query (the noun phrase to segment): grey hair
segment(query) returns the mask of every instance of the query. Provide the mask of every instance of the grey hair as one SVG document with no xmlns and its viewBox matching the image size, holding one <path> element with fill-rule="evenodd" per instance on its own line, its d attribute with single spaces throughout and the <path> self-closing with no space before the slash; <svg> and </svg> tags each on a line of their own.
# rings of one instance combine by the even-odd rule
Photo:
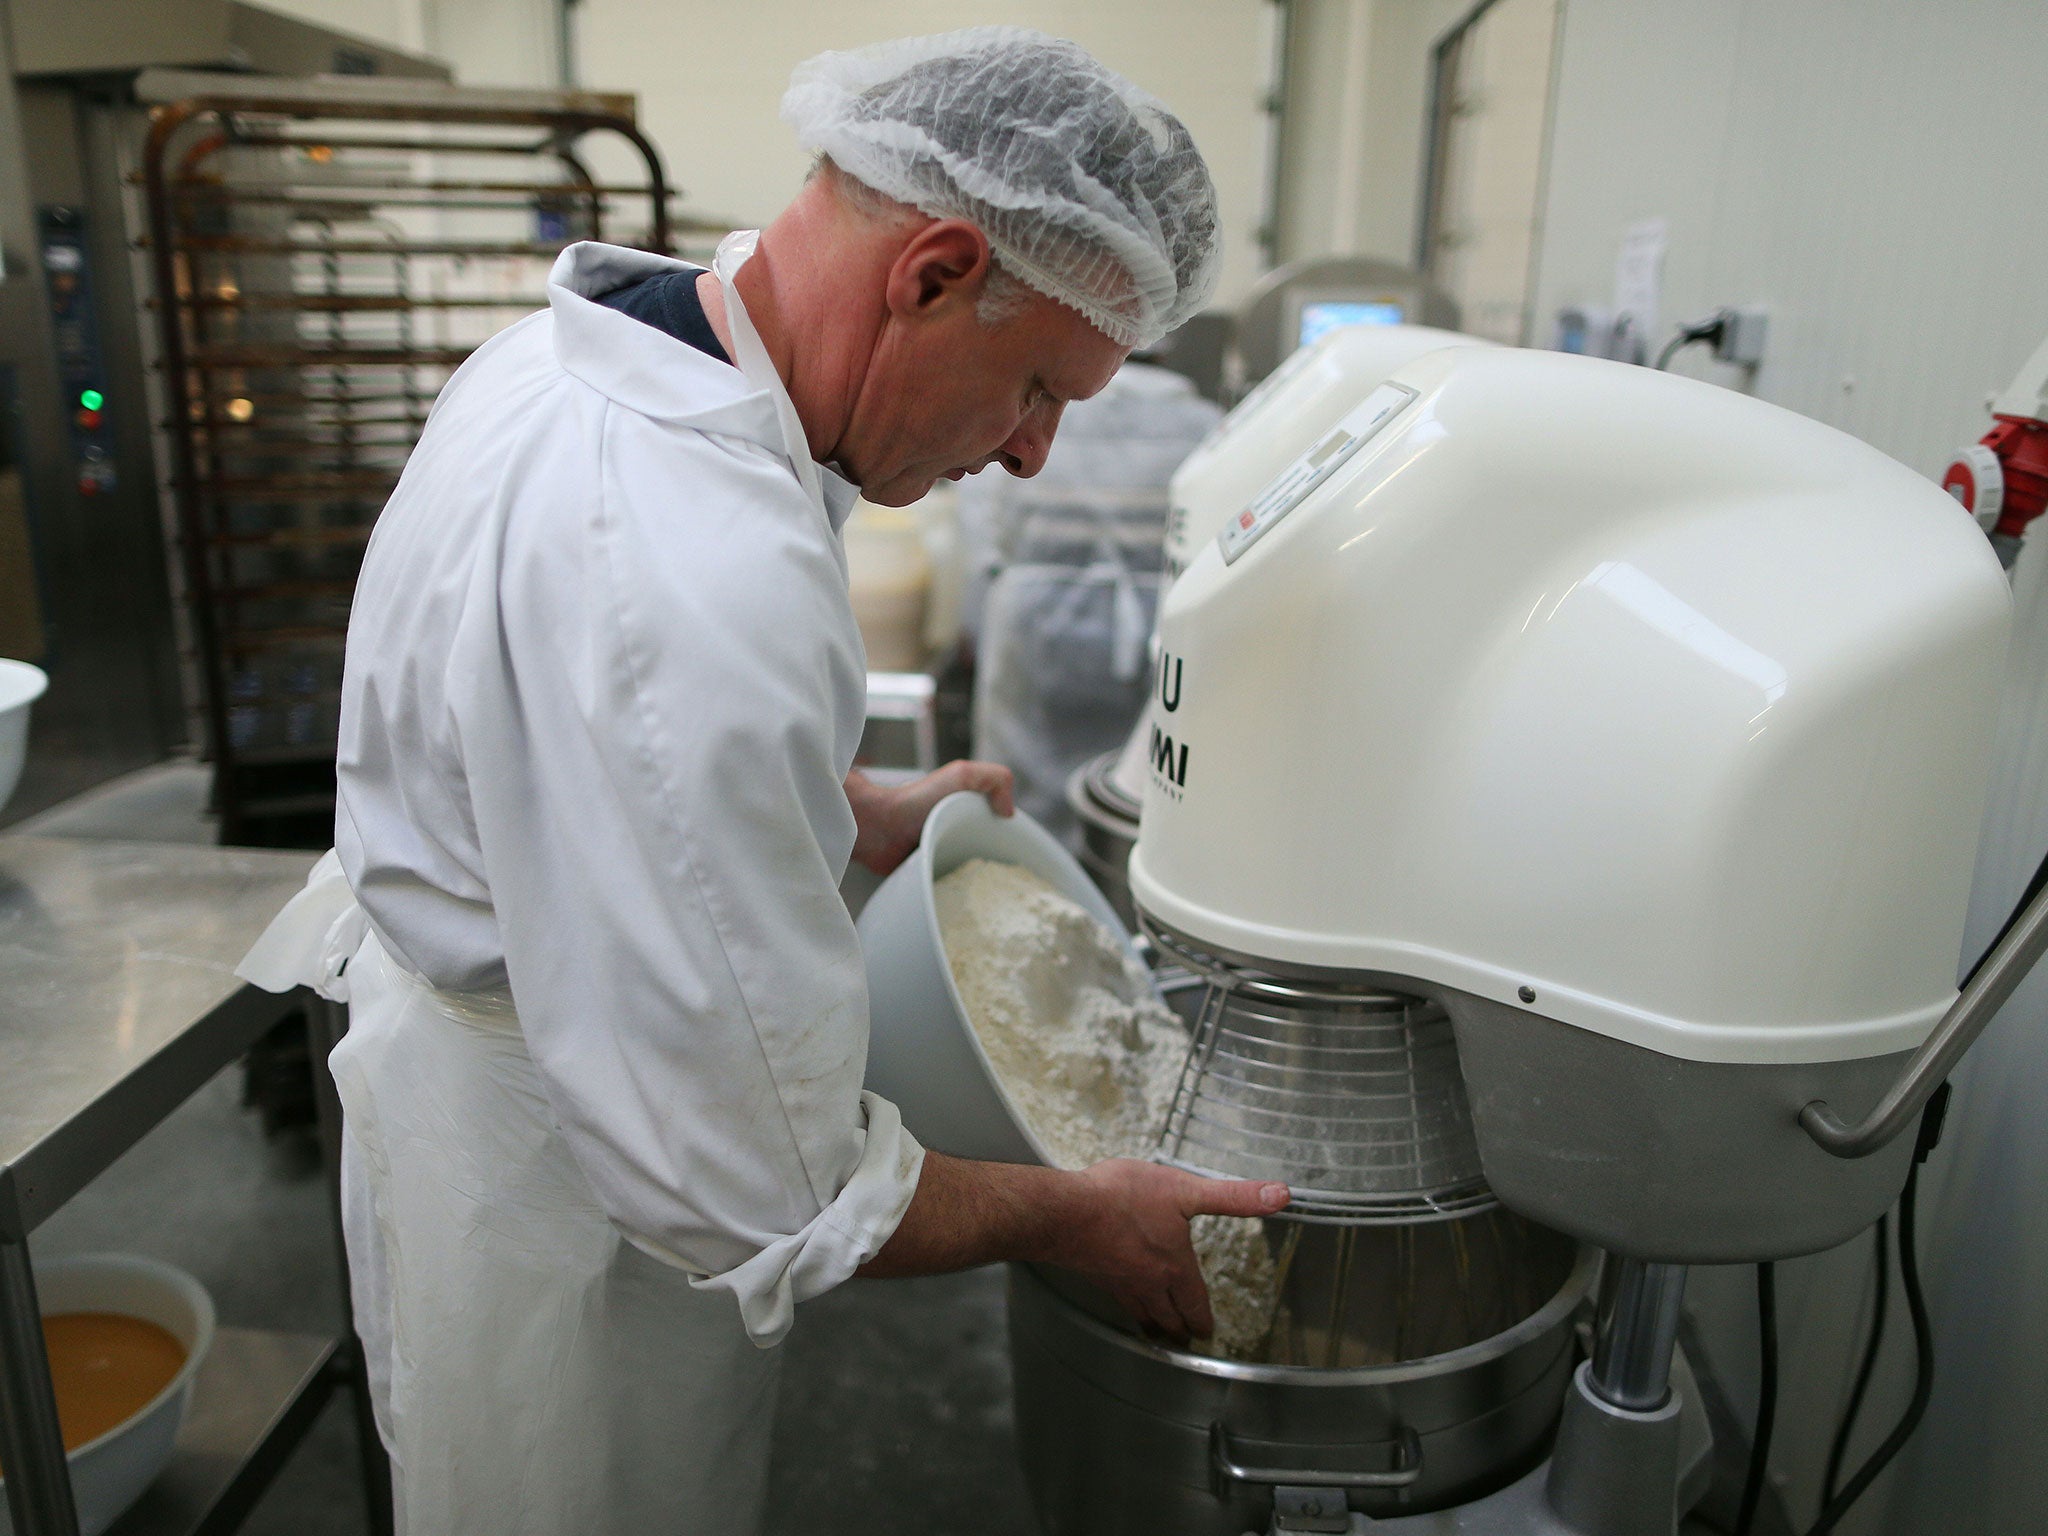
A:
<svg viewBox="0 0 2048 1536">
<path fill-rule="evenodd" d="M 826 154 L 817 155 L 806 180 L 826 179 L 846 204 L 862 216 L 885 224 L 924 216 L 914 207 L 883 194 L 844 170 Z M 1033 290 L 999 261 L 992 251 L 990 272 L 976 306 L 976 319 L 985 327 L 994 329 L 1015 318 L 1026 306 Z"/>
</svg>

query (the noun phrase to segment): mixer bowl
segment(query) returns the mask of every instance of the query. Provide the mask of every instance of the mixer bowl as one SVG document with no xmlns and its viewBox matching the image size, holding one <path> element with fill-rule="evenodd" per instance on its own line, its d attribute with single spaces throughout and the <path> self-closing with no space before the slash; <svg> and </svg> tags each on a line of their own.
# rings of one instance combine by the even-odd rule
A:
<svg viewBox="0 0 2048 1536">
<path fill-rule="evenodd" d="M 1129 857 L 1138 835 L 1138 807 L 1115 783 L 1113 773 L 1122 754 L 1120 750 L 1103 754 L 1079 766 L 1067 780 L 1066 799 L 1079 827 L 1081 842 L 1079 860 L 1127 926 L 1135 926 L 1137 919 L 1130 893 L 1127 870 Z"/>
<path fill-rule="evenodd" d="M 1061 844 L 1026 814 L 998 818 L 981 795 L 963 791 L 940 802 L 928 816 L 919 847 L 870 897 L 857 923 L 867 972 L 871 1020 L 866 1086 L 897 1105 L 908 1128 L 925 1146 L 955 1156 L 1016 1163 L 1052 1163 L 998 1080 L 965 1011 L 943 949 L 933 891 L 934 883 L 974 857 L 1019 865 L 1035 873 L 1130 945 L 1129 932 L 1097 887 Z"/>
<path fill-rule="evenodd" d="M 1436 1320 L 1426 1322 L 1415 1357 L 1384 1364 L 1326 1367 L 1237 1363 L 1181 1351 L 1135 1336 L 1106 1298 L 1059 1271 L 1011 1266 L 1009 1308 L 1017 1431 L 1026 1479 L 1044 1536 L 1235 1536 L 1269 1527 L 1274 1487 L 1327 1474 L 1375 1477 L 1380 1484 L 1348 1489 L 1350 1508 L 1376 1518 L 1448 1508 L 1505 1487 L 1546 1455 L 1576 1356 L 1576 1323 L 1599 1273 L 1597 1252 L 1500 1211 L 1473 1220 L 1516 1224 L 1530 1240 L 1514 1288 L 1538 1298 L 1518 1319 L 1465 1343 Z M 1362 1273 L 1353 1282 L 1363 1304 L 1340 1359 L 1395 1337 L 1371 1303 L 1382 1278 Z M 1409 1286 L 1425 1313 L 1451 1276 L 1418 1275 Z M 1473 1317 L 1482 1330 L 1501 1320 L 1487 1305 Z M 1378 1228 L 1372 1239 L 1392 1245 L 1397 1234 Z M 1311 1298 L 1296 1292 L 1290 1304 L 1305 1310 Z"/>
<path fill-rule="evenodd" d="M 46 1315 L 82 1312 L 103 1312 L 139 1318 L 165 1329 L 184 1348 L 184 1366 L 148 1404 L 113 1429 L 71 1450 L 67 1456 L 81 1536 L 98 1536 L 135 1502 L 169 1462 L 189 1401 L 194 1379 L 212 1343 L 216 1320 L 210 1296 L 193 1277 L 169 1265 L 136 1255 L 102 1254 L 55 1259 L 35 1265 L 40 1310 Z M 0 1495 L 0 1536 L 12 1531 L 4 1499 Z"/>
<path fill-rule="evenodd" d="M 18 783 L 25 762 L 30 706 L 47 688 L 47 676 L 37 667 L 21 661 L 0 659 L 0 808 L 4 808 Z"/>
</svg>

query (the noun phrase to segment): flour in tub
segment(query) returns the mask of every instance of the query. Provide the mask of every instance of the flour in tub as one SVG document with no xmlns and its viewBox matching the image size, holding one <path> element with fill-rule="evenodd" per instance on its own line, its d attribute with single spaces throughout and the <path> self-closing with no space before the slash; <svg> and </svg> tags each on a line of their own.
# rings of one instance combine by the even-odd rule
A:
<svg viewBox="0 0 2048 1536">
<path fill-rule="evenodd" d="M 943 945 L 966 1012 L 1003 1086 L 1057 1166 L 1077 1170 L 1109 1157 L 1147 1158 L 1169 1110 L 1189 1038 L 1177 1020 L 1152 994 L 1145 972 L 1122 943 L 1092 916 L 1033 873 L 1014 865 L 976 858 L 935 883 L 934 892 Z M 1216 1315 L 1215 1353 L 1238 1359 L 1255 1357 L 1272 1320 L 1275 1278 L 1272 1262 L 1257 1219 L 1196 1217 L 1194 1243 Z"/>
</svg>

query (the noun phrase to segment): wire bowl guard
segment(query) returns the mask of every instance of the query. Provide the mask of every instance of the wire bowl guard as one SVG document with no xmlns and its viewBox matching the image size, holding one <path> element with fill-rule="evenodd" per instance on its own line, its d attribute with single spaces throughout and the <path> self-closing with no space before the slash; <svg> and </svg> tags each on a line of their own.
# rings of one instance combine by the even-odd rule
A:
<svg viewBox="0 0 2048 1536">
<path fill-rule="evenodd" d="M 1162 953 L 1197 976 L 1202 990 L 1188 1050 L 1156 1156 L 1159 1161 L 1207 1176 L 1282 1181 L 1293 1191 L 1286 1218 L 1324 1224 L 1407 1224 L 1448 1220 L 1492 1209 L 1497 1203 L 1483 1176 L 1452 1025 L 1439 1004 L 1355 982 L 1284 978 L 1210 953 L 1140 912 L 1142 929 Z"/>
</svg>

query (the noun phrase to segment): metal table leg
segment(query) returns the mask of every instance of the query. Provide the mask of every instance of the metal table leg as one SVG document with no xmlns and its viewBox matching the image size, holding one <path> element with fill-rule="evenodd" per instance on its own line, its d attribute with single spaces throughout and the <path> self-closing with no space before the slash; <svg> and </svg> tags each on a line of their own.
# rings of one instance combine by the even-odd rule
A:
<svg viewBox="0 0 2048 1536">
<path fill-rule="evenodd" d="M 77 1536 L 78 1528 L 26 1239 L 0 1239 L 0 1468 L 4 1468 L 8 1510 L 17 1536 Z"/>
</svg>

